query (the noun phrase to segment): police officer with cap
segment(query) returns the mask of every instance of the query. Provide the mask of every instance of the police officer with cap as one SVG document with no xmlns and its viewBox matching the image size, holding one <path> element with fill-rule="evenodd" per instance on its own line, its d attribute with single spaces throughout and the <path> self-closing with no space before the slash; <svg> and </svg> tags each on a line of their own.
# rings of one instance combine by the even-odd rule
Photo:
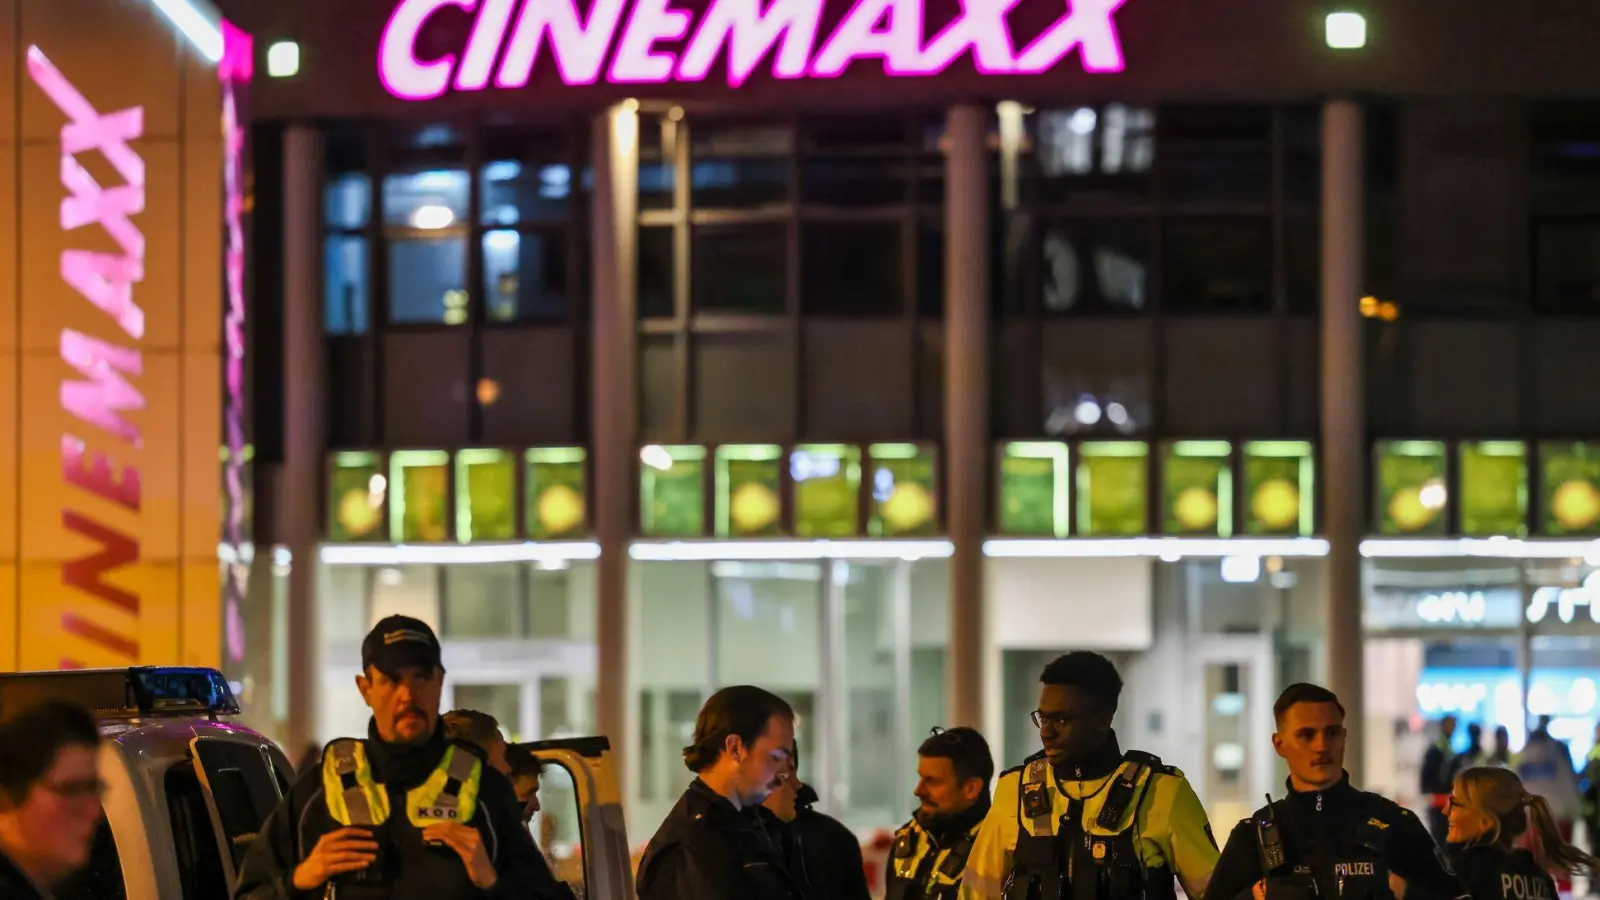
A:
<svg viewBox="0 0 1600 900">
<path fill-rule="evenodd" d="M 488 764 L 480 748 L 447 738 L 439 716 L 443 675 L 438 639 L 428 625 L 410 617 L 392 616 L 380 621 L 362 643 L 362 672 L 355 680 L 372 714 L 366 739 L 336 739 L 324 749 L 321 764 L 301 778 L 265 823 L 242 863 L 236 900 L 309 900 L 313 898 L 421 900 L 476 900 L 480 898 L 571 900 L 571 890 L 556 881 L 520 820 L 519 807 L 508 780 Z"/>
<path fill-rule="evenodd" d="M 960 896 L 965 900 L 1175 900 L 1175 877 L 1192 900 L 1204 898 L 1218 854 L 1203 807 L 1183 774 L 1149 753 L 1122 750 L 1111 726 L 1123 683 L 1111 662 L 1098 654 L 1082 651 L 1059 656 L 1042 671 L 1039 708 L 1031 715 L 1045 748 L 1018 768 L 1002 773 L 989 811 L 968 860 Z"/>
<path fill-rule="evenodd" d="M 1455 876 L 1448 871 L 1425 825 L 1411 812 L 1382 796 L 1355 789 L 1343 767 L 1347 737 L 1344 709 L 1331 690 L 1301 682 L 1285 689 L 1273 707 L 1277 729 L 1273 746 L 1289 767 L 1288 796 L 1271 802 L 1234 828 L 1215 870 L 1207 900 L 1454 900 L 1467 894 Z"/>
</svg>

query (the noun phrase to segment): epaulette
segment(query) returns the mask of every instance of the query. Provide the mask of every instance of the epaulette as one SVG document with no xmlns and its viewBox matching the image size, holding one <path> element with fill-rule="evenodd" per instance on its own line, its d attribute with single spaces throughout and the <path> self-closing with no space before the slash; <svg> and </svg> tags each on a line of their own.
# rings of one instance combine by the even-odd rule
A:
<svg viewBox="0 0 1600 900">
<path fill-rule="evenodd" d="M 1029 756 L 1024 759 L 1023 763 L 1017 766 L 1003 770 L 1000 774 L 1000 778 L 1013 773 L 1021 773 L 1029 764 L 1038 759 L 1045 758 L 1046 754 L 1043 749 Z"/>
<path fill-rule="evenodd" d="M 1176 767 L 1164 764 L 1159 757 L 1144 751 L 1130 750 L 1125 753 L 1124 760 L 1128 762 L 1138 763 L 1149 769 L 1153 773 L 1183 777 L 1183 773 Z"/>
</svg>

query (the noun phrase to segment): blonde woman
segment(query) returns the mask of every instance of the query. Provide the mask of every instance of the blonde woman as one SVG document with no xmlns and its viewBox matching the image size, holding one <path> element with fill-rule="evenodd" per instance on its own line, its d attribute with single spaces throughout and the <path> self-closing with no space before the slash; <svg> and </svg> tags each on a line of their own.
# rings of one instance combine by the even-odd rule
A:
<svg viewBox="0 0 1600 900">
<path fill-rule="evenodd" d="M 1448 828 L 1447 841 L 1454 858 L 1456 872 L 1475 900 L 1558 900 L 1554 872 L 1567 876 L 1581 870 L 1600 875 L 1600 861 L 1563 840 L 1549 805 L 1542 797 L 1529 794 L 1516 774 L 1508 769 L 1474 766 L 1461 772 L 1454 779 L 1453 790 L 1447 802 Z M 1528 850 L 1514 846 L 1524 834 L 1529 834 Z"/>
</svg>

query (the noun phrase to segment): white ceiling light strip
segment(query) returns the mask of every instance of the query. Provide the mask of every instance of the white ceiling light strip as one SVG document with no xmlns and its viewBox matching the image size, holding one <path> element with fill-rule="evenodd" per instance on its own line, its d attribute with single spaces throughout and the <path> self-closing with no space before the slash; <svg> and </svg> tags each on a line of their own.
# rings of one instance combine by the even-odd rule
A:
<svg viewBox="0 0 1600 900">
<path fill-rule="evenodd" d="M 796 541 L 775 540 L 771 541 L 724 541 L 636 542 L 629 548 L 632 559 L 644 561 L 786 560 L 838 559 L 883 560 L 937 558 L 949 557 L 953 552 L 953 544 L 946 540 L 808 540 Z"/>
<path fill-rule="evenodd" d="M 1438 558 L 1542 559 L 1588 559 L 1600 565 L 1600 540 L 1527 540 L 1500 537 L 1483 539 L 1369 539 L 1362 542 L 1361 551 L 1363 557 L 1381 559 Z"/>
<path fill-rule="evenodd" d="M 511 544 L 423 545 L 377 545 L 327 544 L 320 547 L 320 559 L 324 564 L 386 566 L 433 564 L 482 564 L 587 560 L 597 559 L 601 552 L 596 542 L 566 542 L 546 543 L 524 542 Z"/>
<path fill-rule="evenodd" d="M 224 43 L 220 13 L 209 3 L 204 0 L 152 0 L 152 4 L 178 29 L 198 53 L 213 64 L 220 62 L 224 51 Z"/>
<path fill-rule="evenodd" d="M 1051 540 L 1047 539 L 995 539 L 984 542 L 984 555 L 998 558 L 1131 558 L 1179 559 L 1188 557 L 1215 558 L 1238 556 L 1320 557 L 1328 554 L 1328 541 L 1312 538 L 1254 538 L 1232 539 L 1170 538 L 1082 539 Z"/>
</svg>

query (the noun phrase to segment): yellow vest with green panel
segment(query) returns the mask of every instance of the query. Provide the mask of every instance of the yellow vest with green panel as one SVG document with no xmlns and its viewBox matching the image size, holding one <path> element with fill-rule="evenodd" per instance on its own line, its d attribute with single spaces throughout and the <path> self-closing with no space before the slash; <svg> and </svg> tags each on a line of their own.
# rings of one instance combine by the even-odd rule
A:
<svg viewBox="0 0 1600 900">
<path fill-rule="evenodd" d="M 923 900 L 953 900 L 957 897 L 965 867 L 982 825 L 982 819 L 963 831 L 956 839 L 943 844 L 914 818 L 896 832 L 890 859 L 891 875 L 884 900 L 902 900 L 907 897 L 919 897 Z"/>
<path fill-rule="evenodd" d="M 329 816 L 340 825 L 380 826 L 390 818 L 388 793 L 384 785 L 375 781 L 366 753 L 365 741 L 346 738 L 333 741 L 325 748 L 322 763 L 322 779 Z M 444 822 L 469 824 L 475 814 L 483 763 L 470 747 L 452 742 L 425 782 L 406 793 L 407 819 L 419 829 Z"/>
<path fill-rule="evenodd" d="M 1183 774 L 1151 755 L 1135 751 L 1127 753 L 1109 774 L 1061 780 L 1042 753 L 1001 775 L 992 804 L 968 860 L 960 897 L 969 900 L 1168 900 L 1175 897 L 1174 876 L 1180 881 L 1190 900 L 1202 900 L 1220 854 L 1201 803 Z"/>
</svg>

